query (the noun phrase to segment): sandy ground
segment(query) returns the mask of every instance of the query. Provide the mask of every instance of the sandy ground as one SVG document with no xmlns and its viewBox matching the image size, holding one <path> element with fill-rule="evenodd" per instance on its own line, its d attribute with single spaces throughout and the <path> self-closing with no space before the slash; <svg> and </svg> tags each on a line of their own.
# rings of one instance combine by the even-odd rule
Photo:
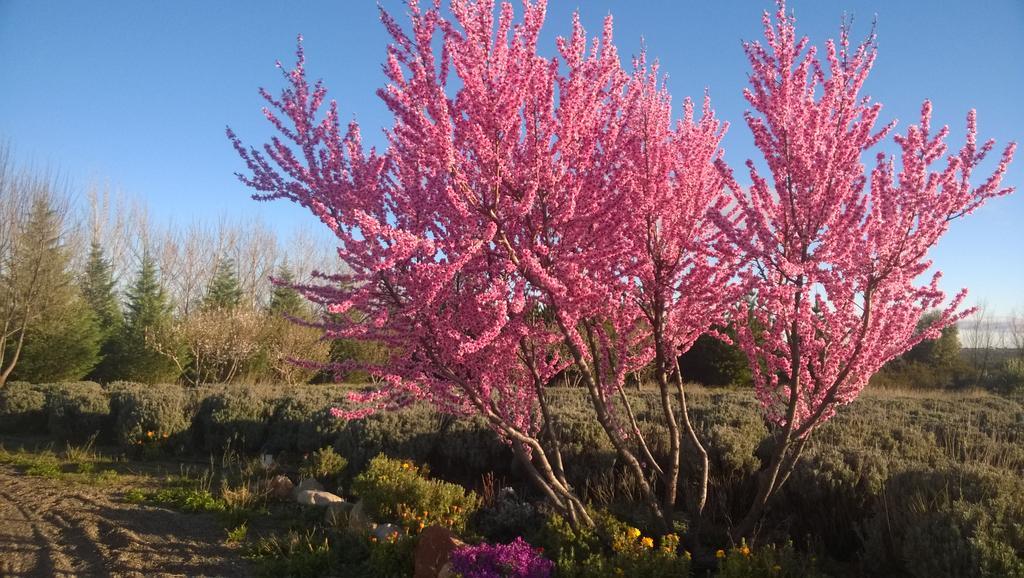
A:
<svg viewBox="0 0 1024 578">
<path fill-rule="evenodd" d="M 122 502 L 116 489 L 93 487 L 40 477 L 28 477 L 7 466 L 0 466 L 0 577 L 41 576 L 247 576 L 253 573 L 237 551 L 224 544 L 225 531 L 212 516 L 182 513 Z"/>
</svg>

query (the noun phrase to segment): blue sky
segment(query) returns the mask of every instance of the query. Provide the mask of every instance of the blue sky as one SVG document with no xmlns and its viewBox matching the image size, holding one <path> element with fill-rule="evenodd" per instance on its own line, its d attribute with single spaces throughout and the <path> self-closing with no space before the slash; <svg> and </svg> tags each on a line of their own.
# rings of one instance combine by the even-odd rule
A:
<svg viewBox="0 0 1024 578">
<path fill-rule="evenodd" d="M 324 79 L 345 115 L 357 118 L 370 142 L 380 143 L 379 130 L 390 121 L 373 91 L 384 82 L 380 69 L 387 40 L 373 1 L 235 2 L 129 0 L 62 2 L 51 0 L 0 0 L 0 137 L 10 142 L 18 161 L 60 171 L 80 189 L 101 180 L 147 202 L 154 217 L 182 222 L 227 214 L 259 216 L 287 233 L 296 227 L 318 227 L 317 221 L 284 203 L 256 204 L 232 174 L 241 167 L 222 130 L 229 124 L 249 143 L 270 135 L 260 113 L 259 85 L 275 91 L 281 83 L 273 61 L 291 62 L 296 34 L 304 34 L 309 71 Z M 962 142 L 964 113 L 977 107 L 981 135 L 1004 142 L 1024 139 L 1024 63 L 1024 3 L 1017 0 L 961 1 L 803 0 L 788 4 L 797 16 L 799 31 L 818 43 L 835 34 L 843 12 L 855 16 L 854 37 L 864 34 L 877 14 L 880 55 L 865 91 L 884 104 L 883 120 L 899 119 L 902 127 L 914 121 L 924 97 L 934 102 L 933 125 L 951 124 L 954 146 Z M 550 1 L 542 50 L 552 55 L 555 35 L 567 33 L 572 11 L 579 8 L 588 31 L 599 33 L 601 19 L 610 12 L 615 16 L 617 45 L 624 58 L 637 52 L 643 37 L 650 55 L 659 58 L 676 100 L 710 89 L 717 115 L 733 123 L 725 142 L 727 160 L 737 166 L 756 153 L 742 119 L 747 68 L 740 40 L 759 38 L 761 11 L 774 5 L 763 1 L 672 2 Z M 955 225 L 931 256 L 945 274 L 943 287 L 951 292 L 962 286 L 971 287 L 971 301 L 983 300 L 1000 313 L 1024 308 L 1024 192 L 994 202 Z M 1008 184 L 1024 185 L 1024 155 L 1008 174 Z M 401 2 L 383 0 L 384 6 L 396 14 L 405 11 Z"/>
</svg>

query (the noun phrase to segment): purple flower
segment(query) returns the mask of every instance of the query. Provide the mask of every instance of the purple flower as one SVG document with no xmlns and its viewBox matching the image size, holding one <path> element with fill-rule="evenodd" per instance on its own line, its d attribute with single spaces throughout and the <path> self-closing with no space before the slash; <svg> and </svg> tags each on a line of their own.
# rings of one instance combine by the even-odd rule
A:
<svg viewBox="0 0 1024 578">
<path fill-rule="evenodd" d="M 484 544 L 462 547 L 452 552 L 451 557 L 452 569 L 466 578 L 549 578 L 553 568 L 553 562 L 542 557 L 540 551 L 533 548 L 519 536 L 509 544 Z"/>
</svg>

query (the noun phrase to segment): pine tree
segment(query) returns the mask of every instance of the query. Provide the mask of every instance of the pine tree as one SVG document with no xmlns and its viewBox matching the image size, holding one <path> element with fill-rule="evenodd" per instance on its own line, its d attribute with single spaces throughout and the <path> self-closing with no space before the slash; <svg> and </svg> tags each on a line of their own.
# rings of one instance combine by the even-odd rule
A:
<svg viewBox="0 0 1024 578">
<path fill-rule="evenodd" d="M 221 259 L 218 263 L 212 278 L 207 287 L 207 293 L 202 306 L 208 309 L 233 309 L 241 303 L 242 292 L 233 259 Z"/>
<path fill-rule="evenodd" d="M 301 316 L 307 312 L 306 304 L 301 294 L 292 286 L 295 280 L 294 275 L 286 263 L 280 267 L 276 278 L 281 283 L 274 286 L 268 310 L 273 316 Z"/>
<path fill-rule="evenodd" d="M 123 329 L 124 321 L 123 313 L 115 289 L 112 267 L 98 241 L 94 240 L 91 245 L 89 256 L 82 282 L 82 292 L 86 302 L 97 320 L 101 338 L 100 354 L 102 359 L 89 375 L 90 379 L 102 382 L 111 381 L 116 374 L 118 340 Z"/>
<path fill-rule="evenodd" d="M 14 368 L 10 375 L 14 379 L 34 382 L 79 379 L 88 373 L 98 362 L 101 336 L 95 316 L 86 304 L 70 269 L 71 253 L 63 241 L 63 222 L 49 195 L 40 194 L 33 202 L 24 226 L 17 239 L 17 250 L 6 273 L 14 295 L 25 303 L 24 312 L 23 347 L 5 352 L 4 368 Z"/>
<path fill-rule="evenodd" d="M 119 378 L 151 383 L 166 379 L 177 378 L 177 371 L 173 362 L 153 346 L 152 338 L 170 327 L 173 321 L 171 309 L 165 292 L 158 278 L 156 264 L 148 251 L 144 251 L 137 277 L 127 291 L 127 298 L 124 327 L 121 333 L 116 371 Z"/>
</svg>

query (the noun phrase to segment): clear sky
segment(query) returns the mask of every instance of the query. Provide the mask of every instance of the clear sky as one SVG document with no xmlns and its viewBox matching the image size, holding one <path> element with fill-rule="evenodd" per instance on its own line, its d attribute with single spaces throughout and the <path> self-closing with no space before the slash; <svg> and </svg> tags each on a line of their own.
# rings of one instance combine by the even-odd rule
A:
<svg viewBox="0 0 1024 578">
<path fill-rule="evenodd" d="M 0 138 L 8 140 L 19 162 L 59 170 L 81 189 L 101 180 L 147 202 L 154 217 L 182 222 L 221 215 L 258 215 L 286 232 L 295 227 L 317 227 L 319 223 L 286 203 L 256 204 L 232 174 L 242 166 L 223 134 L 229 124 L 249 143 L 269 136 L 256 90 L 261 84 L 274 91 L 282 85 L 273 61 L 291 62 L 296 34 L 304 34 L 310 74 L 323 78 L 344 114 L 359 119 L 368 141 L 380 143 L 379 130 L 390 122 L 373 91 L 384 83 L 380 68 L 387 40 L 373 0 L 296 2 L 176 0 L 122 0 L 110 1 L 0 0 Z M 915 121 L 922 99 L 931 98 L 936 110 L 932 125 L 951 124 L 955 147 L 962 142 L 964 113 L 977 107 L 981 135 L 1004 142 L 1024 139 L 1024 3 L 1019 0 L 962 1 L 800 0 L 788 4 L 797 16 L 799 31 L 818 43 L 834 35 L 843 12 L 855 16 L 854 37 L 864 35 L 877 15 L 880 55 L 865 91 L 884 104 L 883 120 L 899 119 L 902 126 Z M 659 58 L 676 100 L 710 89 L 717 115 L 733 123 L 725 142 L 727 160 L 737 166 L 756 153 L 742 118 L 747 69 L 740 42 L 760 37 L 760 13 L 774 5 L 766 1 L 550 1 L 543 46 L 546 56 L 554 53 L 554 36 L 567 33 L 572 11 L 579 8 L 587 30 L 596 35 L 607 12 L 615 16 L 616 42 L 624 58 L 637 52 L 643 37 L 650 55 Z M 931 256 L 945 275 L 943 288 L 971 287 L 971 301 L 984 300 L 998 313 L 1024 309 L 1024 191 L 994 202 L 954 226 Z M 1007 175 L 1009 184 L 1024 186 L 1023 153 Z M 402 2 L 382 0 L 393 13 L 404 13 Z"/>
</svg>

